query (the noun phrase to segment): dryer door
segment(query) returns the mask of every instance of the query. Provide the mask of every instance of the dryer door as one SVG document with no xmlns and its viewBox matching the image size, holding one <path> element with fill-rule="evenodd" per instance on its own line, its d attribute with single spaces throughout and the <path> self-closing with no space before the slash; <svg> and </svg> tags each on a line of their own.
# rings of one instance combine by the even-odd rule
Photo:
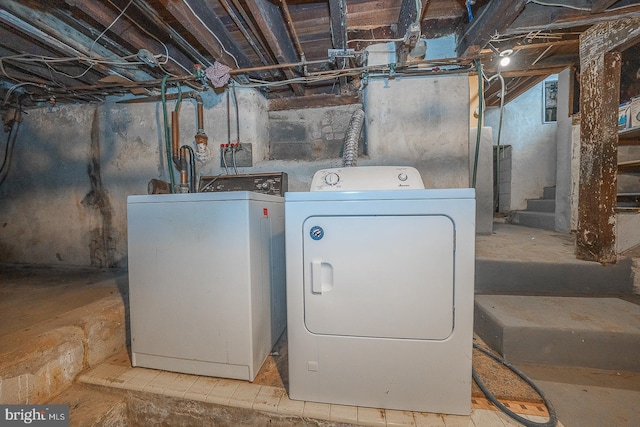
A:
<svg viewBox="0 0 640 427">
<path fill-rule="evenodd" d="M 310 333 L 332 335 L 408 339 L 443 340 L 452 334 L 454 327 L 454 286 L 455 226 L 450 217 L 443 215 L 375 215 L 369 216 L 314 216 L 306 219 L 303 227 L 304 291 L 305 324 Z"/>
</svg>

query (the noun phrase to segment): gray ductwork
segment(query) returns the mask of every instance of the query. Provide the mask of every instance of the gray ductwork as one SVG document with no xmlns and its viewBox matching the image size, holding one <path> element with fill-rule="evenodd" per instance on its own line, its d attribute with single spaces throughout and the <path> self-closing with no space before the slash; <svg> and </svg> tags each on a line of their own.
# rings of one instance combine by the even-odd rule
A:
<svg viewBox="0 0 640 427">
<path fill-rule="evenodd" d="M 362 109 L 358 109 L 353 112 L 347 129 L 345 133 L 345 136 L 343 144 L 343 166 L 346 167 L 356 166 L 358 154 L 358 146 L 364 121 L 364 112 Z"/>
</svg>

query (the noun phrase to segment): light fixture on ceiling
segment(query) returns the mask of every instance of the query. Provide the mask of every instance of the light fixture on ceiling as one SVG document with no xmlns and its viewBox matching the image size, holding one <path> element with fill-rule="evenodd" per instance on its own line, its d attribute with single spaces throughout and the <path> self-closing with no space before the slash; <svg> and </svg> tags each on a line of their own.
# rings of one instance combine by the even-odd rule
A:
<svg viewBox="0 0 640 427">
<path fill-rule="evenodd" d="M 499 53 L 500 59 L 500 66 L 506 66 L 510 64 L 511 60 L 511 56 L 513 53 L 513 49 L 506 49 Z"/>
</svg>

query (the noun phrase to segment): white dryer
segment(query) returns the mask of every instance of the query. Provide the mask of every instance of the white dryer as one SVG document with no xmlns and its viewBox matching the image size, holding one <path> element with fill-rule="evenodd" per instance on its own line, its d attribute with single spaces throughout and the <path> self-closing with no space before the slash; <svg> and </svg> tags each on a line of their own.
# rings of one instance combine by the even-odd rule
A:
<svg viewBox="0 0 640 427">
<path fill-rule="evenodd" d="M 473 189 L 424 189 L 419 173 L 411 167 L 355 167 L 319 170 L 314 176 L 310 192 L 290 192 L 285 194 L 285 221 L 288 337 L 289 353 L 289 395 L 291 399 L 380 408 L 458 414 L 470 413 L 475 241 L 475 194 Z"/>
</svg>

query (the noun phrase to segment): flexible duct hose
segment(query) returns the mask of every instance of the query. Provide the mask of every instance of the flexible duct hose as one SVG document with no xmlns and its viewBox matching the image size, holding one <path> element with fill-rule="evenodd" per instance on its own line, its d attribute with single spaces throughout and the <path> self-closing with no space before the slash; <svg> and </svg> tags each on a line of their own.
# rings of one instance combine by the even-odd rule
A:
<svg viewBox="0 0 640 427">
<path fill-rule="evenodd" d="M 364 120 L 364 111 L 361 109 L 357 109 L 353 113 L 345 134 L 343 149 L 343 166 L 346 167 L 356 166 L 358 151 L 358 144 L 360 137 Z"/>
</svg>

